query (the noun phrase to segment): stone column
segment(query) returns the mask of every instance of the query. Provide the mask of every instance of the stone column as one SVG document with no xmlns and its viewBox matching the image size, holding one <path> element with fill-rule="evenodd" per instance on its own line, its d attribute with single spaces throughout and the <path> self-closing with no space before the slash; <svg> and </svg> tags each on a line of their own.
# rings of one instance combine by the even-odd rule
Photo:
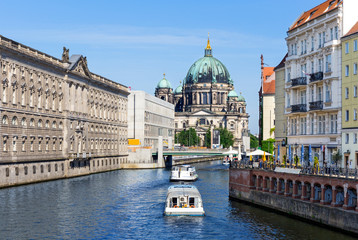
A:
<svg viewBox="0 0 358 240">
<path fill-rule="evenodd" d="M 348 196 L 349 198 L 348 193 L 348 185 L 347 183 L 343 185 L 344 189 L 344 200 L 343 209 L 346 209 L 347 211 L 348 207 Z"/>
<path fill-rule="evenodd" d="M 259 177 L 258 180 L 257 190 L 260 190 L 261 192 L 262 188 L 262 184 L 261 186 L 262 182 L 262 177 Z"/>
<path fill-rule="evenodd" d="M 293 198 L 298 199 L 301 197 L 298 195 L 298 185 L 296 181 L 294 181 L 293 184 Z"/>
<path fill-rule="evenodd" d="M 307 192 L 307 188 L 304 181 L 301 182 L 302 191 L 301 196 L 301 200 L 307 200 L 307 196 L 306 198 Z"/>
<path fill-rule="evenodd" d="M 358 212 L 358 183 L 356 186 L 357 198 L 357 202 L 355 210 L 356 211 Z"/>
<path fill-rule="evenodd" d="M 331 205 L 332 207 L 336 207 L 337 206 L 336 203 L 336 197 L 337 191 L 335 186 L 332 186 L 332 200 Z"/>
<path fill-rule="evenodd" d="M 281 185 L 280 180 L 281 179 L 277 178 L 277 187 L 276 194 L 278 195 L 282 195 L 281 190 Z"/>
<path fill-rule="evenodd" d="M 314 184 L 312 182 L 311 184 L 311 195 L 310 202 L 315 202 L 314 194 L 315 194 Z"/>
<path fill-rule="evenodd" d="M 320 204 L 324 205 L 326 200 L 325 197 L 325 192 L 326 190 L 324 185 L 322 183 L 321 188 L 321 197 Z"/>
<path fill-rule="evenodd" d="M 285 180 L 285 191 L 284 196 L 288 197 L 289 195 L 290 197 L 289 188 L 289 181 L 287 180 Z"/>
<path fill-rule="evenodd" d="M 272 177 L 270 177 L 270 185 L 269 192 L 271 193 L 275 193 L 274 186 L 274 182 Z"/>
</svg>

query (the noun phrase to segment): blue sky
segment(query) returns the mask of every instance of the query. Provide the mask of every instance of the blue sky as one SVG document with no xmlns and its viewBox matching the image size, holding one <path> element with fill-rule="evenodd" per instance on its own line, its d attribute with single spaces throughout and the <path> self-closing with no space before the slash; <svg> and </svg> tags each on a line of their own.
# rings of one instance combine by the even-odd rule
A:
<svg viewBox="0 0 358 240">
<path fill-rule="evenodd" d="M 0 34 L 61 59 L 63 45 L 70 49 L 70 54 L 81 54 L 87 57 L 90 71 L 101 75 L 128 86 L 135 90 L 143 90 L 152 94 L 163 73 L 175 89 L 184 78 L 191 65 L 198 59 L 203 57 L 209 31 L 214 56 L 226 65 L 234 82 L 235 90 L 242 93 L 247 102 L 247 110 L 250 115 L 249 126 L 252 133 L 258 133 L 258 92 L 260 84 L 260 54 L 264 55 L 265 63 L 271 66 L 276 66 L 286 53 L 285 37 L 288 27 L 298 18 L 301 13 L 323 2 L 325 0 L 253 0 L 221 1 L 203 0 L 127 1 L 104 1 L 81 0 L 73 1 L 2 1 L 1 8 L 2 21 Z"/>
</svg>

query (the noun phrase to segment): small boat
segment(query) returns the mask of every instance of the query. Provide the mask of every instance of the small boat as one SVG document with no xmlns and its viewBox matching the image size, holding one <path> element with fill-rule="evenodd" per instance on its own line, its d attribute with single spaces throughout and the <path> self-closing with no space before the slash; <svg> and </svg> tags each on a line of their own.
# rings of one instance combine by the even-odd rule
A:
<svg viewBox="0 0 358 240">
<path fill-rule="evenodd" d="M 226 165 L 230 165 L 230 160 L 228 158 L 224 158 L 223 163 L 221 164 L 228 166 Z"/>
<path fill-rule="evenodd" d="M 198 179 L 198 176 L 194 167 L 190 165 L 182 165 L 180 166 L 174 166 L 171 171 L 170 181 L 194 181 Z"/>
<path fill-rule="evenodd" d="M 173 185 L 168 188 L 168 190 L 165 205 L 164 215 L 169 216 L 204 216 L 205 212 L 203 206 L 201 195 L 196 187 L 192 185 Z"/>
</svg>

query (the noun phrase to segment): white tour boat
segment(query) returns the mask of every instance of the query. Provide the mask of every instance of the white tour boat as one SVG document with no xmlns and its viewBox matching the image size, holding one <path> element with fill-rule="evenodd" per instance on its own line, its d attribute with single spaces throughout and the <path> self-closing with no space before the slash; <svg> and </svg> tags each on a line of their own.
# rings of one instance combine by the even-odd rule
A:
<svg viewBox="0 0 358 240">
<path fill-rule="evenodd" d="M 204 216 L 205 212 L 203 206 L 201 195 L 196 187 L 192 185 L 173 185 L 168 188 L 168 190 L 165 205 L 164 215 L 169 216 Z"/>
<path fill-rule="evenodd" d="M 196 172 L 195 167 L 188 165 L 182 165 L 180 166 L 174 166 L 171 171 L 171 174 L 170 181 L 193 181 L 197 180 L 198 176 Z"/>
</svg>

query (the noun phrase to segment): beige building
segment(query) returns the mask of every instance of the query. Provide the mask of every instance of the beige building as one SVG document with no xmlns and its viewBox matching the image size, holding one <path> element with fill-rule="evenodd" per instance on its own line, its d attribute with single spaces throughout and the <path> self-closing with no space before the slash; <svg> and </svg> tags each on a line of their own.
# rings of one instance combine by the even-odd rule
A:
<svg viewBox="0 0 358 240">
<path fill-rule="evenodd" d="M 286 119 L 284 114 L 285 110 L 285 62 L 287 55 L 282 59 L 279 65 L 274 68 L 275 74 L 275 111 L 274 109 L 275 115 L 275 159 L 282 161 L 284 154 L 285 156 L 286 150 Z"/>
<path fill-rule="evenodd" d="M 1 138 L 0 173 L 1 177 L 0 186 L 6 186 L 37 181 L 68 177 L 121 168 L 121 163 L 127 161 L 127 101 L 128 89 L 124 86 L 89 71 L 86 58 L 81 55 L 73 55 L 69 58 L 69 50 L 64 47 L 62 59 L 58 59 L 47 54 L 4 37 L 0 35 L 0 69 L 1 83 L 0 98 L 0 116 L 2 120 L 0 127 Z"/>
<path fill-rule="evenodd" d="M 342 167 L 356 168 L 358 163 L 358 73 L 357 75 L 358 67 L 358 21 L 349 32 L 341 39 L 342 43 L 342 113 L 343 117 L 342 122 L 342 143 L 343 161 L 340 162 Z"/>
</svg>

